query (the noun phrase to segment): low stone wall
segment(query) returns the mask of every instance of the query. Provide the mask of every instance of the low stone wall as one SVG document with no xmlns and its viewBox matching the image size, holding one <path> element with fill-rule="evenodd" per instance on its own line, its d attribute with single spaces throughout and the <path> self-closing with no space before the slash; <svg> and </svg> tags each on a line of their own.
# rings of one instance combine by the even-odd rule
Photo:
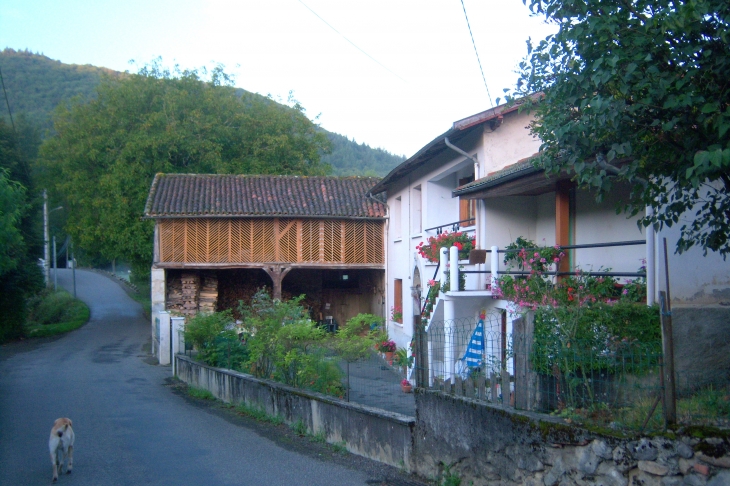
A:
<svg viewBox="0 0 730 486">
<path fill-rule="evenodd" d="M 271 381 L 259 379 L 247 374 L 212 367 L 199 363 L 184 355 L 176 355 L 177 376 L 189 385 L 209 390 L 215 397 L 227 403 L 242 404 L 265 411 L 268 415 L 281 417 L 289 424 L 301 421 L 311 434 L 323 434 L 327 442 L 343 444 L 350 452 L 397 467 L 402 467 L 409 471 L 414 469 L 413 459 L 412 436 L 415 420 L 406 416 L 347 402 L 320 394 L 301 390 Z"/>
<path fill-rule="evenodd" d="M 419 390 L 416 396 L 417 416 L 414 439 L 415 472 L 424 477 L 440 477 L 446 469 L 462 480 L 460 484 L 493 485 L 571 486 L 575 485 L 634 486 L 668 486 L 687 485 L 730 486 L 730 442 L 727 436 L 702 438 L 683 437 L 673 440 L 660 437 L 632 440 L 607 437 L 561 423 L 543 415 L 515 412 L 464 398 Z"/>
</svg>

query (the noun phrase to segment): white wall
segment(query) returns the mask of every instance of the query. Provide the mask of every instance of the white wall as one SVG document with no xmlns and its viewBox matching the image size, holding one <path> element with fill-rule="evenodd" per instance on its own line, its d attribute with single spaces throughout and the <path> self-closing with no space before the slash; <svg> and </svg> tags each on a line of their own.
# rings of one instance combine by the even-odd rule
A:
<svg viewBox="0 0 730 486">
<path fill-rule="evenodd" d="M 533 155 L 539 151 L 540 141 L 529 133 L 528 126 L 532 118 L 530 114 L 513 112 L 505 115 L 502 125 L 492 132 L 489 124 L 485 124 L 482 146 L 483 148 L 479 155 L 481 174 L 477 178 L 486 176 Z"/>
<path fill-rule="evenodd" d="M 639 215 L 630 218 L 624 213 L 616 214 L 616 209 L 619 199 L 628 197 L 628 187 L 615 186 L 614 191 L 610 194 L 600 203 L 596 202 L 594 195 L 586 190 L 576 190 L 575 234 L 574 238 L 575 244 L 583 244 L 639 240 L 645 239 L 644 229 L 637 226 Z M 605 269 L 610 268 L 616 272 L 636 272 L 644 263 L 646 256 L 646 245 L 614 247 L 575 250 L 575 256 L 574 265 L 586 271 L 598 271 L 601 266 Z"/>
</svg>

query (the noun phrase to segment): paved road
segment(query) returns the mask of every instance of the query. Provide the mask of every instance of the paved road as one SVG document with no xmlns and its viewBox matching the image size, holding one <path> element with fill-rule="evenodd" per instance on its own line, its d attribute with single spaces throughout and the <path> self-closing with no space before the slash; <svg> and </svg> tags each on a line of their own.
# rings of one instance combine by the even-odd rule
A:
<svg viewBox="0 0 730 486">
<path fill-rule="evenodd" d="M 53 421 L 62 415 L 72 418 L 76 435 L 74 474 L 59 478 L 60 485 L 327 485 L 408 484 L 399 480 L 383 482 L 381 472 L 388 469 L 352 455 L 352 462 L 321 460 L 258 433 L 252 428 L 233 424 L 225 417 L 172 392 L 165 384 L 171 369 L 150 364 L 143 346 L 149 342 L 149 324 L 138 305 L 125 292 L 118 283 L 103 275 L 86 271 L 77 271 L 78 296 L 91 307 L 91 319 L 87 325 L 59 339 L 5 346 L 0 352 L 0 484 L 13 486 L 48 484 L 51 478 L 51 464 L 47 449 L 48 435 Z M 71 288 L 71 271 L 59 270 L 59 285 Z"/>
</svg>

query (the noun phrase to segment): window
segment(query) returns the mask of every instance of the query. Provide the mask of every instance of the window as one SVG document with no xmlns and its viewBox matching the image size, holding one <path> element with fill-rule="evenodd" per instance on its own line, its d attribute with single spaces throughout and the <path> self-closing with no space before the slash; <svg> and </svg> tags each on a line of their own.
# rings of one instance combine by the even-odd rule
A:
<svg viewBox="0 0 730 486">
<path fill-rule="evenodd" d="M 402 201 L 400 196 L 395 199 L 394 204 L 392 210 L 392 229 L 393 239 L 397 240 L 402 238 Z"/>
<path fill-rule="evenodd" d="M 459 225 L 462 227 L 471 226 L 475 225 L 476 209 L 476 200 L 459 199 L 459 221 L 464 221 Z M 458 187 L 460 187 L 474 181 L 474 175 L 458 180 Z"/>
<path fill-rule="evenodd" d="M 422 193 L 420 185 L 413 188 L 411 194 L 411 232 L 415 235 L 422 233 Z"/>
<path fill-rule="evenodd" d="M 403 292 L 402 279 L 395 279 L 393 289 L 394 289 L 393 302 L 393 307 L 391 315 L 397 317 L 393 320 L 399 323 L 403 324 L 403 298 L 402 300 Z"/>
</svg>

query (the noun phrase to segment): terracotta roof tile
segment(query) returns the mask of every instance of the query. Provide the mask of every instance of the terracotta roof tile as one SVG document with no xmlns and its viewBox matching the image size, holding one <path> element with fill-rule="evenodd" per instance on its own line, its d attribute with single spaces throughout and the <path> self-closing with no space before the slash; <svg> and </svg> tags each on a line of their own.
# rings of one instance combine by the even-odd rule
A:
<svg viewBox="0 0 730 486">
<path fill-rule="evenodd" d="M 356 177 L 323 177 L 235 175 L 175 174 L 157 174 L 150 189 L 144 216 L 150 218 L 198 217 L 301 217 L 324 218 L 367 218 L 378 219 L 386 217 L 386 204 L 376 197 L 366 197 L 369 189 L 379 182 L 380 178 Z"/>
</svg>

